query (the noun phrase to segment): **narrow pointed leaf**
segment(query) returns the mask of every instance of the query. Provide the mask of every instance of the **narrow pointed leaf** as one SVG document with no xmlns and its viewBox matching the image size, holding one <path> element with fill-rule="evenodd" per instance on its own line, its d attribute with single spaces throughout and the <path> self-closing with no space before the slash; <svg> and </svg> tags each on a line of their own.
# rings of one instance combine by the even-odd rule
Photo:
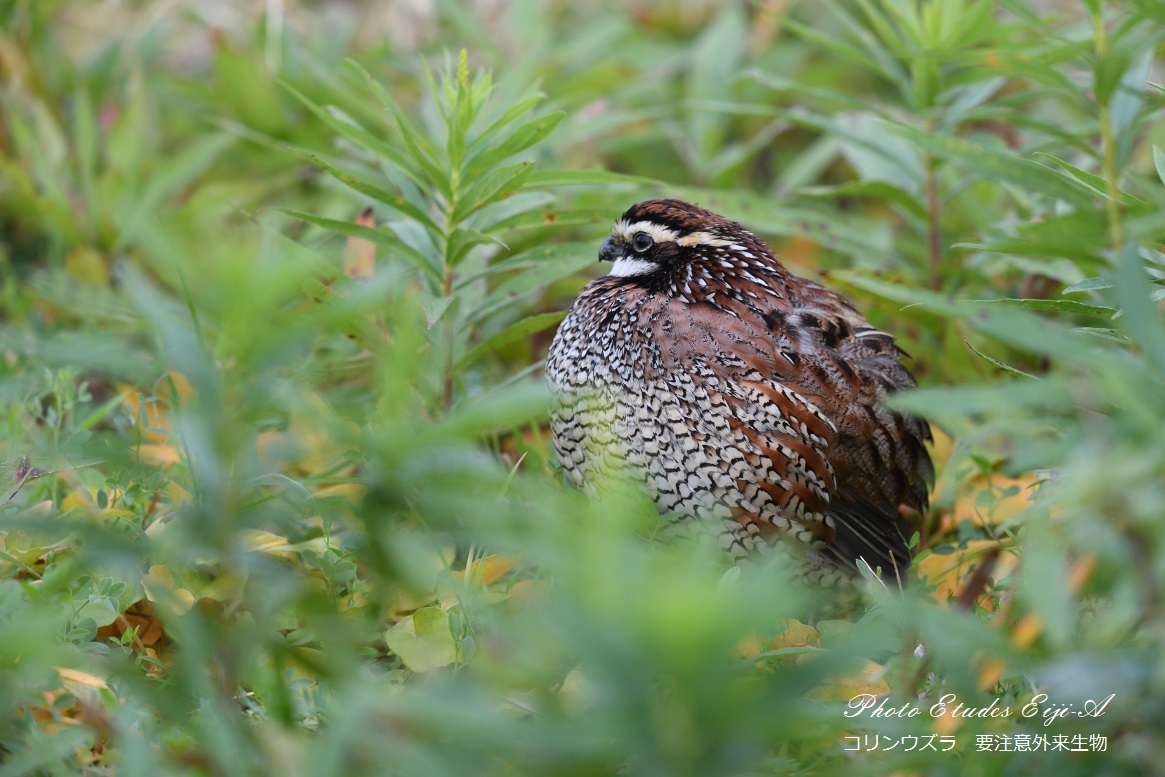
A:
<svg viewBox="0 0 1165 777">
<path fill-rule="evenodd" d="M 459 361 L 459 366 L 464 366 L 497 349 L 519 340 L 523 340 L 531 335 L 553 326 L 565 318 L 567 311 L 556 312 L 533 315 L 516 322 L 478 344 L 464 354 Z"/>
<path fill-rule="evenodd" d="M 350 188 L 416 220 L 435 233 L 440 231 L 435 222 L 410 201 L 403 197 L 340 170 L 313 153 L 299 149 L 292 149 L 300 155 L 326 172 L 334 178 Z"/>
<path fill-rule="evenodd" d="M 530 121 L 517 128 L 507 139 L 496 146 L 469 158 L 464 175 L 468 179 L 473 179 L 486 173 L 498 164 L 543 140 L 552 132 L 565 117 L 564 112 L 556 112 Z"/>
<path fill-rule="evenodd" d="M 280 208 L 281 211 L 295 218 L 349 237 L 364 239 L 386 248 L 402 257 L 434 279 L 440 280 L 440 273 L 424 256 L 398 238 L 383 230 L 360 225 L 348 221 L 326 218 L 292 209 Z"/>
</svg>

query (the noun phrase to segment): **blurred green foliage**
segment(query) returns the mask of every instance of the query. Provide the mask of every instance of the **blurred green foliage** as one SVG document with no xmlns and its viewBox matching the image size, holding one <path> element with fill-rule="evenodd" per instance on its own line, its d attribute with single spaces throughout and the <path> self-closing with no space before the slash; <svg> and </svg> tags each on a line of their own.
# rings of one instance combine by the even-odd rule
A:
<svg viewBox="0 0 1165 777">
<path fill-rule="evenodd" d="M 345 4 L 265 2 L 261 13 L 222 4 L 0 0 L 0 403 L 4 445 L 0 515 L 0 774 L 823 774 L 1141 774 L 1165 763 L 1165 324 L 1165 161 L 1160 74 L 1165 12 L 1157 1 L 865 0 L 858 2 L 462 2 Z M 635 200 L 662 193 L 696 200 L 765 235 L 792 269 L 842 286 L 877 325 L 898 335 L 925 390 L 894 399 L 943 429 L 940 488 L 917 544 L 921 580 L 894 592 L 871 583 L 865 610 L 849 621 L 820 619 L 830 600 L 785 578 L 778 561 L 734 569 L 701 545 L 652 543 L 655 511 L 631 498 L 592 502 L 558 484 L 546 438 L 539 366 L 550 332 L 587 276 L 608 222 Z M 981 752 L 983 737 L 1107 736 L 1105 752 Z M 1063 706 L 1116 695 L 1102 716 L 1044 722 L 1018 712 L 1038 692 Z M 915 719 L 846 717 L 848 699 L 865 692 L 923 709 Z M 951 692 L 968 707 L 1008 706 L 1007 718 L 931 717 L 930 706 Z M 868 741 L 934 734 L 955 739 L 953 750 L 869 750 Z M 952 582 L 933 578 L 946 559 L 964 562 Z"/>
</svg>

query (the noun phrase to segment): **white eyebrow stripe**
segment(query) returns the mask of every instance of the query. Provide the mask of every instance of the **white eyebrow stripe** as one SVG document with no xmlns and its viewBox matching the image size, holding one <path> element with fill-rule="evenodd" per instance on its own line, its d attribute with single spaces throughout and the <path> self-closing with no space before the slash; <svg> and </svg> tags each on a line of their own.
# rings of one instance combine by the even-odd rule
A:
<svg viewBox="0 0 1165 777">
<path fill-rule="evenodd" d="M 681 238 L 676 241 L 678 245 L 687 247 L 695 245 L 714 246 L 735 246 L 734 241 L 717 237 L 711 233 L 704 231 L 699 231 L 687 235 Z"/>
<path fill-rule="evenodd" d="M 640 232 L 648 234 L 657 243 L 675 241 L 679 233 L 662 225 L 648 221 L 641 221 L 630 223 L 625 220 L 619 220 L 614 225 L 612 233 L 618 235 L 625 241 L 629 241 L 635 234 Z"/>
<path fill-rule="evenodd" d="M 661 269 L 661 265 L 657 263 L 641 259 L 633 258 L 620 258 L 615 261 L 608 275 L 618 277 L 631 277 L 650 274 L 655 272 Z"/>
</svg>

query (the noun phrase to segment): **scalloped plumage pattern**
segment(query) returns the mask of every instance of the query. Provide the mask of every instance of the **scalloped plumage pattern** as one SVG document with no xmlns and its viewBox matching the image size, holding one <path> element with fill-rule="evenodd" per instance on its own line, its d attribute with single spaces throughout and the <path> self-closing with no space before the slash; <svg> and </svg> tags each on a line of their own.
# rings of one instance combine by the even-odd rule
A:
<svg viewBox="0 0 1165 777">
<path fill-rule="evenodd" d="M 602 258 L 614 261 L 617 272 L 594 281 L 583 290 L 555 336 L 547 363 L 547 379 L 555 397 L 551 426 L 558 458 L 568 478 L 586 489 L 627 478 L 643 486 L 661 511 L 674 517 L 669 527 L 680 531 L 693 521 L 715 528 L 727 553 L 742 558 L 789 537 L 808 550 L 808 573 L 821 577 L 852 569 L 860 557 L 892 579 L 910 565 L 901 507 L 925 510 L 934 470 L 924 444 L 931 436 L 926 422 L 884 408 L 879 401 L 888 394 L 915 386 L 892 336 L 874 329 L 839 293 L 788 272 L 764 243 L 737 223 L 680 200 L 653 200 L 632 206 L 617 223 L 602 250 Z"/>
</svg>

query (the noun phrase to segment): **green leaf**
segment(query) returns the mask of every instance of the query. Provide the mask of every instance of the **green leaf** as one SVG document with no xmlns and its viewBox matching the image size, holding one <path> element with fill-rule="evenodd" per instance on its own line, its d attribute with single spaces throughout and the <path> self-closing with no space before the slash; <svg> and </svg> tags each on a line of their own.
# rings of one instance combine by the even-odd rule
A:
<svg viewBox="0 0 1165 777">
<path fill-rule="evenodd" d="M 1153 145 L 1153 156 L 1155 168 L 1159 178 L 1164 185 L 1165 183 L 1165 152 L 1162 151 L 1160 147 Z"/>
<path fill-rule="evenodd" d="M 292 209 L 280 208 L 280 211 L 295 218 L 349 237 L 364 239 L 386 248 L 402 257 L 434 279 L 439 281 L 442 277 L 439 269 L 433 266 L 426 257 L 393 235 L 384 230 L 363 226 L 347 221 L 327 218 Z"/>
<path fill-rule="evenodd" d="M 507 385 L 504 390 L 498 388 L 457 407 L 454 412 L 438 424 L 435 431 L 459 439 L 471 439 L 502 430 L 508 430 L 527 423 L 536 418 L 544 417 L 548 404 L 547 387 L 542 379 L 534 379 Z"/>
<path fill-rule="evenodd" d="M 931 291 L 890 283 L 850 271 L 836 271 L 831 277 L 884 298 L 904 304 L 903 310 L 915 310 L 920 308 L 931 314 L 962 318 L 977 330 L 1024 351 L 1062 359 L 1068 363 L 1084 363 L 1099 357 L 1097 352 L 1084 346 L 1080 338 L 1054 319 L 1043 318 L 1020 308 L 969 302 L 958 302 Z"/>
<path fill-rule="evenodd" d="M 76 150 L 78 169 L 78 182 L 89 213 L 95 212 L 95 206 L 93 185 L 98 163 L 98 142 L 99 130 L 88 91 L 83 88 L 77 88 L 74 93 L 73 136 Z"/>
<path fill-rule="evenodd" d="M 453 663 L 457 657 L 457 651 L 449 625 L 448 613 L 438 606 L 419 608 L 414 613 L 395 624 L 385 632 L 385 639 L 389 649 L 395 653 L 409 669 L 415 672 L 427 672 Z"/>
<path fill-rule="evenodd" d="M 531 111 L 533 107 L 543 100 L 544 96 L 540 94 L 535 94 L 526 97 L 515 103 L 468 145 L 470 151 L 476 151 L 478 146 L 488 141 L 496 135 L 504 128 Z"/>
<path fill-rule="evenodd" d="M 315 154 L 302 149 L 292 148 L 293 151 L 328 173 L 335 179 L 361 194 L 369 197 L 419 222 L 433 232 L 437 233 L 441 231 L 433 220 L 407 199 L 338 169 Z"/>
<path fill-rule="evenodd" d="M 436 153 L 426 137 L 414 124 L 392 98 L 384 87 L 366 70 L 352 59 L 347 62 L 365 77 L 366 82 L 375 95 L 395 119 L 402 138 L 407 148 L 409 157 L 423 170 L 430 179 L 447 193 L 448 183 L 451 177 L 451 171 L 445 170 L 438 164 Z"/>
<path fill-rule="evenodd" d="M 1132 342 L 1126 335 L 1114 329 L 1099 327 L 1078 327 L 1073 330 L 1084 334 L 1102 339 L 1107 341 L 1119 343 L 1126 346 Z"/>
<path fill-rule="evenodd" d="M 977 302 L 990 305 L 1002 305 L 1032 310 L 1087 315 L 1102 318 L 1111 318 L 1117 311 L 1106 306 L 1091 305 L 1072 300 L 1018 299 L 1008 298 L 1010 299 L 978 300 Z"/>
<path fill-rule="evenodd" d="M 464 354 L 459 361 L 458 366 L 460 368 L 472 363 L 486 354 L 548 328 L 556 324 L 565 318 L 567 311 L 556 312 L 533 315 L 518 321 L 479 343 Z"/>
<path fill-rule="evenodd" d="M 901 256 L 888 248 L 881 248 L 871 238 L 870 231 L 851 219 L 842 219 L 832 212 L 793 207 L 750 192 L 726 191 L 677 186 L 676 194 L 690 201 L 697 202 L 729 218 L 739 221 L 763 234 L 796 236 L 808 238 L 828 249 L 851 256 L 865 263 L 876 262 L 895 265 L 902 263 Z"/>
<path fill-rule="evenodd" d="M 496 165 L 545 139 L 565 117 L 565 113 L 557 112 L 530 121 L 518 127 L 510 137 L 496 146 L 469 158 L 463 178 L 472 180 L 487 173 Z"/>
<path fill-rule="evenodd" d="M 589 243 L 585 251 L 575 250 L 574 243 L 535 250 L 544 252 L 542 260 L 503 282 L 486 297 L 470 316 L 471 320 L 478 320 L 514 303 L 517 299 L 544 287 L 548 284 L 569 276 L 582 269 L 597 264 L 597 249 Z M 498 268 L 490 268 L 495 273 Z"/>
<path fill-rule="evenodd" d="M 744 53 L 741 43 L 747 36 L 747 19 L 738 3 L 729 3 L 722 6 L 694 43 L 686 72 L 686 95 L 692 101 L 715 99 L 724 95 L 727 87 L 737 75 L 739 63 Z M 697 159 L 701 165 L 709 161 L 723 144 L 727 117 L 708 111 L 690 107 L 685 111 L 689 136 L 694 145 Z"/>
<path fill-rule="evenodd" d="M 480 209 L 519 192 L 534 171 L 534 162 L 522 162 L 517 164 L 494 169 L 473 183 L 458 202 L 451 219 L 455 223 L 461 222 Z"/>
<path fill-rule="evenodd" d="M 1107 249 L 1109 237 L 1106 222 L 1096 219 L 1093 211 L 1065 213 L 1040 220 L 1020 224 L 1015 227 L 1015 235 L 1002 238 L 995 238 L 986 243 L 960 243 L 953 247 L 966 248 L 1018 255 L 1045 257 L 1066 257 L 1073 260 L 1085 271 L 1107 265 L 1102 253 Z"/>
<path fill-rule="evenodd" d="M 603 224 L 611 221 L 611 214 L 597 209 L 559 209 L 551 207 L 533 210 L 520 213 L 490 225 L 487 230 L 492 233 L 518 230 L 581 224 Z"/>
<path fill-rule="evenodd" d="M 1065 555 L 1062 549 L 1055 547 L 1050 542 L 1049 534 L 1046 530 L 1025 532 L 1023 563 L 1021 571 L 1028 604 L 1040 617 L 1044 625 L 1045 634 L 1056 647 L 1065 647 L 1070 639 L 1077 616 L 1078 608 L 1073 600 Z"/>
<path fill-rule="evenodd" d="M 127 86 L 128 101 L 123 106 L 106 138 L 106 161 L 109 168 L 115 170 L 128 181 L 137 181 L 145 155 L 150 148 L 149 133 L 152 112 L 148 109 L 146 84 L 140 74 L 135 71 Z"/>
<path fill-rule="evenodd" d="M 545 265 L 561 259 L 579 260 L 580 268 L 598 262 L 598 245 L 595 243 L 581 242 L 557 243 L 539 246 L 518 253 L 492 264 L 478 272 L 458 280 L 455 289 L 461 289 L 483 277 Z"/>
<path fill-rule="evenodd" d="M 1086 211 L 1094 208 L 1092 191 L 1078 182 L 1066 178 L 1043 166 L 1012 153 L 974 143 L 966 139 L 927 133 L 917 128 L 892 124 L 888 126 L 911 140 L 924 149 L 983 178 L 1003 180 L 1047 196 L 1067 202 L 1077 209 Z"/>
<path fill-rule="evenodd" d="M 1046 413 L 1050 408 L 1070 407 L 1076 402 L 1067 378 L 1061 376 L 1050 376 L 1042 380 L 998 382 L 980 386 L 963 386 L 944 388 L 928 388 L 896 393 L 885 400 L 888 406 L 932 419 L 952 419 L 993 414 L 1005 407 L 1012 411 L 1031 408 L 1031 412 Z"/>
<path fill-rule="evenodd" d="M 450 236 L 446 253 L 446 260 L 450 266 L 458 266 L 473 248 L 483 245 L 494 245 L 503 249 L 509 248 L 504 242 L 493 236 L 482 232 L 464 227 L 457 227 Z"/>
<path fill-rule="evenodd" d="M 1128 334 L 1141 346 L 1147 360 L 1161 373 L 1165 373 L 1165 328 L 1162 324 L 1162 315 L 1153 303 L 1149 295 L 1150 285 L 1136 246 L 1130 241 L 1125 243 L 1117 268 L 1115 290 L 1116 300 L 1120 305 Z"/>
<path fill-rule="evenodd" d="M 1065 294 L 1107 289 L 1112 287 L 1113 283 L 1112 278 L 1106 275 L 1102 275 L 1084 280 L 1066 287 L 1060 294 Z"/>
<path fill-rule="evenodd" d="M 536 170 L 527 182 L 529 187 L 551 187 L 556 186 L 579 185 L 626 184 L 643 185 L 663 185 L 660 181 L 643 177 L 613 173 L 598 169 L 590 170 L 551 170 Z"/>
<path fill-rule="evenodd" d="M 1003 363 L 985 354 L 974 347 L 968 341 L 964 340 L 964 342 L 971 351 L 998 368 L 1010 374 L 1030 379 L 1039 380 L 1037 377 L 1019 369 Z"/>
<path fill-rule="evenodd" d="M 166 158 L 160 167 L 152 171 L 148 180 L 128 212 L 114 214 L 121 229 L 116 248 L 121 249 L 134 237 L 141 225 L 141 220 L 154 218 L 154 211 L 162 201 L 190 184 L 211 166 L 225 150 L 235 142 L 235 137 L 225 133 L 211 133 L 196 139 L 180 150 Z"/>
<path fill-rule="evenodd" d="M 1050 154 L 1042 152 L 1037 152 L 1037 156 L 1042 156 L 1051 160 L 1068 172 L 1072 177 L 1079 181 L 1099 196 L 1106 200 L 1110 199 L 1108 192 L 1108 184 L 1103 177 L 1087 172 L 1069 163 Z M 1143 201 L 1125 192 L 1121 191 L 1122 200 L 1127 204 L 1143 203 Z"/>
<path fill-rule="evenodd" d="M 459 297 L 453 296 L 444 296 L 432 297 L 422 300 L 422 307 L 424 312 L 426 329 L 431 329 L 439 323 L 451 311 L 456 312 L 460 305 Z"/>
<path fill-rule="evenodd" d="M 803 187 L 794 191 L 795 195 L 813 197 L 838 197 L 861 196 L 898 204 L 918 218 L 925 218 L 927 214 L 925 207 L 920 200 L 909 192 L 892 184 L 874 180 L 853 182 L 834 186 L 825 186 Z"/>
<path fill-rule="evenodd" d="M 421 188 L 425 188 L 422 174 L 410 158 L 387 142 L 375 136 L 353 119 L 343 114 L 326 109 L 308 98 L 289 84 L 281 81 L 281 85 L 337 134 L 353 142 L 358 146 L 384 158 L 392 163 Z M 442 180 L 434 181 L 437 185 L 444 182 L 447 188 L 447 180 L 443 175 Z"/>
</svg>

